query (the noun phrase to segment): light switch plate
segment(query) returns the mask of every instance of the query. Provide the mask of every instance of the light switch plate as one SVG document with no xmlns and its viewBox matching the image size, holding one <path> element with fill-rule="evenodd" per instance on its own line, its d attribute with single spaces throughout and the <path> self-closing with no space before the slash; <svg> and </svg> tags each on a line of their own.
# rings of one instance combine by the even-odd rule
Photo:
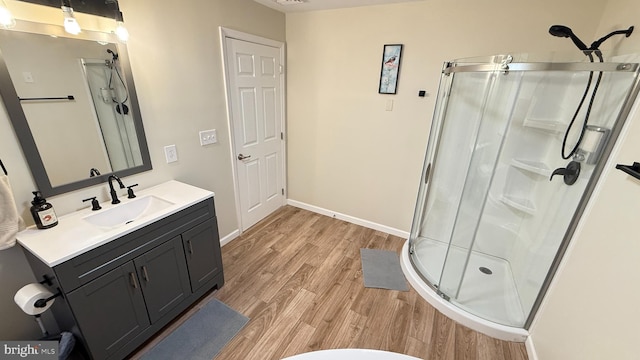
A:
<svg viewBox="0 0 640 360">
<path fill-rule="evenodd" d="M 387 111 L 391 111 L 393 110 L 393 106 L 394 102 L 392 99 L 388 99 L 386 103 L 386 105 L 385 110 Z"/>
<path fill-rule="evenodd" d="M 218 143 L 217 142 L 217 133 L 215 129 L 210 130 L 200 131 L 199 134 L 200 142 L 201 146 Z"/>
<path fill-rule="evenodd" d="M 170 163 L 178 161 L 178 159 L 177 150 L 175 145 L 169 145 L 164 147 L 165 155 L 167 164 L 168 163 Z"/>
</svg>

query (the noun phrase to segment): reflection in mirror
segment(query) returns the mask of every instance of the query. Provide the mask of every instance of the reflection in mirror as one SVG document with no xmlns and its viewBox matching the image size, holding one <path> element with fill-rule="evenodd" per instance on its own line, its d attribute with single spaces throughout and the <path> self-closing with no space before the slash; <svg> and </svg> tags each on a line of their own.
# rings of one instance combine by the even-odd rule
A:
<svg viewBox="0 0 640 360">
<path fill-rule="evenodd" d="M 104 150 L 107 156 L 108 163 L 105 167 L 105 171 L 114 171 L 121 170 L 136 166 L 142 165 L 142 159 L 140 149 L 137 142 L 136 130 L 133 122 L 128 104 L 128 92 L 119 67 L 118 53 L 111 51 L 113 59 L 82 59 L 84 73 L 90 92 L 93 108 L 97 116 L 96 121 L 101 131 L 103 141 L 99 144 Z"/>
<path fill-rule="evenodd" d="M 15 31 L 0 31 L 0 49 L 5 67 L 0 65 L 0 91 L 39 189 L 46 196 L 73 190 L 99 183 L 112 173 L 123 176 L 150 169 L 150 162 L 129 66 L 126 55 L 126 48 L 113 42 L 89 40 Z"/>
</svg>

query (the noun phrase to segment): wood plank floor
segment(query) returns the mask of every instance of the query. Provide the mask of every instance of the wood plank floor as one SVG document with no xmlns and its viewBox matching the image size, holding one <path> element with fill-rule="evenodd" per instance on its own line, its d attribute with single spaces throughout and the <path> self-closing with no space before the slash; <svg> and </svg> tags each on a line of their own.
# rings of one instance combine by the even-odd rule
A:
<svg viewBox="0 0 640 360">
<path fill-rule="evenodd" d="M 209 295 L 135 355 L 136 358 L 184 321 L 210 298 L 215 297 L 250 318 L 250 323 L 217 355 L 216 360 L 278 359 L 300 353 L 316 350 L 338 348 L 362 348 L 377 349 L 407 354 L 423 359 L 527 360 L 524 344 L 499 341 L 473 331 L 447 318 L 432 307 L 412 289 L 408 292 L 364 288 L 359 250 L 365 248 L 392 250 L 400 253 L 404 239 L 289 206 L 285 206 L 224 247 L 222 251 L 226 283 L 222 289 Z"/>
</svg>

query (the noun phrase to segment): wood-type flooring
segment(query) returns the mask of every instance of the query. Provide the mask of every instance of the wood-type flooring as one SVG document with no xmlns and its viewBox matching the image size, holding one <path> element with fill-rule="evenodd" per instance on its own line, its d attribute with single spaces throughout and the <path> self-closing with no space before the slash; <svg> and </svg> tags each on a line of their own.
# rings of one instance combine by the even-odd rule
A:
<svg viewBox="0 0 640 360">
<path fill-rule="evenodd" d="M 405 239 L 286 205 L 222 248 L 225 284 L 221 290 L 209 294 L 132 357 L 138 357 L 178 326 L 210 299 L 215 297 L 251 319 L 241 331 L 217 356 L 215 360 L 274 360 L 309 351 L 339 348 L 366 348 L 396 352 L 431 360 L 528 360 L 524 344 L 501 341 L 476 332 L 449 319 L 437 311 L 412 289 L 408 292 L 369 288 L 363 286 L 360 248 L 390 250 L 400 252 Z"/>
</svg>

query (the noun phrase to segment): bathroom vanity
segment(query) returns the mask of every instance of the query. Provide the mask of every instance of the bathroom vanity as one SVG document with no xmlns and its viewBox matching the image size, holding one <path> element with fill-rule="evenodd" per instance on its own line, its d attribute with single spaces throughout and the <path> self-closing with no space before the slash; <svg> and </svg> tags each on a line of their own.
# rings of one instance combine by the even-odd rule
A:
<svg viewBox="0 0 640 360">
<path fill-rule="evenodd" d="M 59 226 L 46 230 L 27 229 L 17 236 L 38 281 L 45 282 L 53 293 L 61 292 L 51 308 L 61 330 L 72 331 L 83 344 L 93 359 L 123 359 L 211 289 L 223 287 L 224 281 L 213 193 L 175 181 L 171 181 L 140 192 L 135 199 L 122 198 L 122 203 L 117 205 L 103 204 L 103 209 L 98 211 L 86 209 L 59 218 Z"/>
</svg>

